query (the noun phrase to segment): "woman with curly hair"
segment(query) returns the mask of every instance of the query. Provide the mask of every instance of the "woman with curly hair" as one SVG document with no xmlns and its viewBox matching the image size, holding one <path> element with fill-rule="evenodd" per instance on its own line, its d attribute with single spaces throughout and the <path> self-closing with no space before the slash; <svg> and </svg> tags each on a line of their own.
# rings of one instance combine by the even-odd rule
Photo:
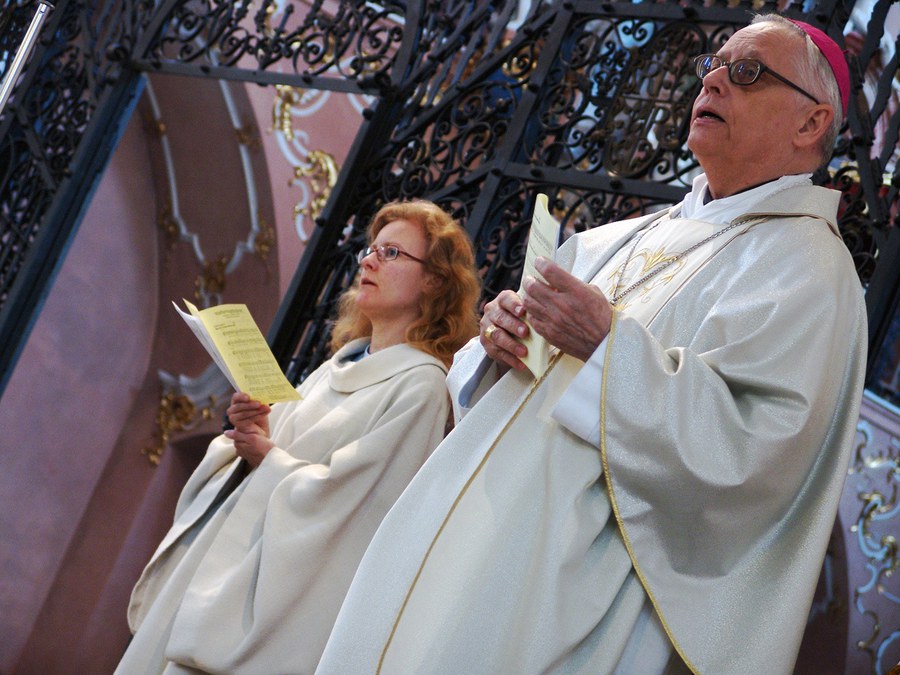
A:
<svg viewBox="0 0 900 675">
<path fill-rule="evenodd" d="M 387 203 L 375 216 L 369 228 L 369 245 L 359 254 L 360 268 L 355 284 L 343 297 L 332 340 L 334 355 L 299 386 L 300 400 L 271 406 L 236 392 L 226 413 L 234 428 L 215 439 L 185 487 L 177 506 L 174 525 L 158 548 L 133 591 L 128 618 L 135 635 L 117 671 L 123 673 L 180 672 L 197 669 L 213 673 L 309 673 L 314 670 L 360 558 L 386 512 L 443 437 L 450 406 L 444 378 L 453 353 L 478 331 L 476 307 L 479 291 L 471 244 L 460 225 L 433 203 L 418 201 Z"/>
</svg>

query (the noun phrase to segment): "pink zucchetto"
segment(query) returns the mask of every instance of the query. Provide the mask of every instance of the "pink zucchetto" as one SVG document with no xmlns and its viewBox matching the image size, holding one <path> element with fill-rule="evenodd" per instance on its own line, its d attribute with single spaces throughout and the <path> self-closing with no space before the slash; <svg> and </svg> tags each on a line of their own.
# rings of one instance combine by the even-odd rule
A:
<svg viewBox="0 0 900 675">
<path fill-rule="evenodd" d="M 804 31 L 810 38 L 826 59 L 838 85 L 844 116 L 846 115 L 850 93 L 849 69 L 842 50 L 834 40 L 821 30 L 807 23 L 798 20 L 788 19 L 794 24 Z"/>
</svg>

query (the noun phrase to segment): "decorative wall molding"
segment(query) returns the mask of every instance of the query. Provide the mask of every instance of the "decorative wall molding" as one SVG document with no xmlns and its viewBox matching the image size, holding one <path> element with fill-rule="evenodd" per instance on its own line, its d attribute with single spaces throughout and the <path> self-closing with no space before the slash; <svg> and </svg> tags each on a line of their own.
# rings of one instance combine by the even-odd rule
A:
<svg viewBox="0 0 900 675">
<path fill-rule="evenodd" d="M 851 581 L 849 603 L 851 642 L 847 650 L 857 650 L 871 668 L 870 672 L 882 675 L 900 661 L 900 567 L 898 540 L 900 534 L 900 426 L 900 409 L 866 392 L 858 426 L 857 441 L 842 499 L 841 512 L 848 527 L 845 537 Z"/>
</svg>

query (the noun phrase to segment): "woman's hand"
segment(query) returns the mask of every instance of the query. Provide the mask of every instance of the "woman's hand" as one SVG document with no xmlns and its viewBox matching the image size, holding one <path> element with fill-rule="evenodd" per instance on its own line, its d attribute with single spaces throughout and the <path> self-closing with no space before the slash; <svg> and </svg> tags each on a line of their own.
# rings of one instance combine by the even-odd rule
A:
<svg viewBox="0 0 900 675">
<path fill-rule="evenodd" d="M 248 462 L 251 468 L 256 468 L 265 458 L 269 451 L 275 444 L 263 433 L 261 428 L 256 425 L 252 425 L 241 430 L 235 428 L 224 432 L 225 437 L 234 440 L 235 450 L 237 455 Z"/>
<path fill-rule="evenodd" d="M 258 467 L 274 444 L 269 437 L 269 430 L 268 417 L 271 409 L 268 405 L 252 399 L 242 391 L 232 395 L 231 404 L 226 412 L 230 423 L 235 427 L 223 434 L 234 441 L 236 454 L 248 462 L 252 468 Z"/>
<path fill-rule="evenodd" d="M 256 424 L 267 437 L 269 433 L 268 416 L 271 411 L 270 406 L 250 398 L 249 394 L 238 392 L 231 397 L 231 404 L 226 411 L 230 424 L 239 430 L 241 427 Z"/>
</svg>

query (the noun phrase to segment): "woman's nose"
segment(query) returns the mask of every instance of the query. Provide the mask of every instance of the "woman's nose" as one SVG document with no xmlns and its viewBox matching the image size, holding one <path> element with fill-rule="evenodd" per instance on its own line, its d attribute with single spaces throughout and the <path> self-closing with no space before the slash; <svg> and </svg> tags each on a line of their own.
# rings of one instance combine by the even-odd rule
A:
<svg viewBox="0 0 900 675">
<path fill-rule="evenodd" d="M 361 262 L 361 265 L 368 268 L 372 268 L 376 267 L 378 258 L 377 259 L 377 254 L 374 250 L 364 257 Z"/>
</svg>

